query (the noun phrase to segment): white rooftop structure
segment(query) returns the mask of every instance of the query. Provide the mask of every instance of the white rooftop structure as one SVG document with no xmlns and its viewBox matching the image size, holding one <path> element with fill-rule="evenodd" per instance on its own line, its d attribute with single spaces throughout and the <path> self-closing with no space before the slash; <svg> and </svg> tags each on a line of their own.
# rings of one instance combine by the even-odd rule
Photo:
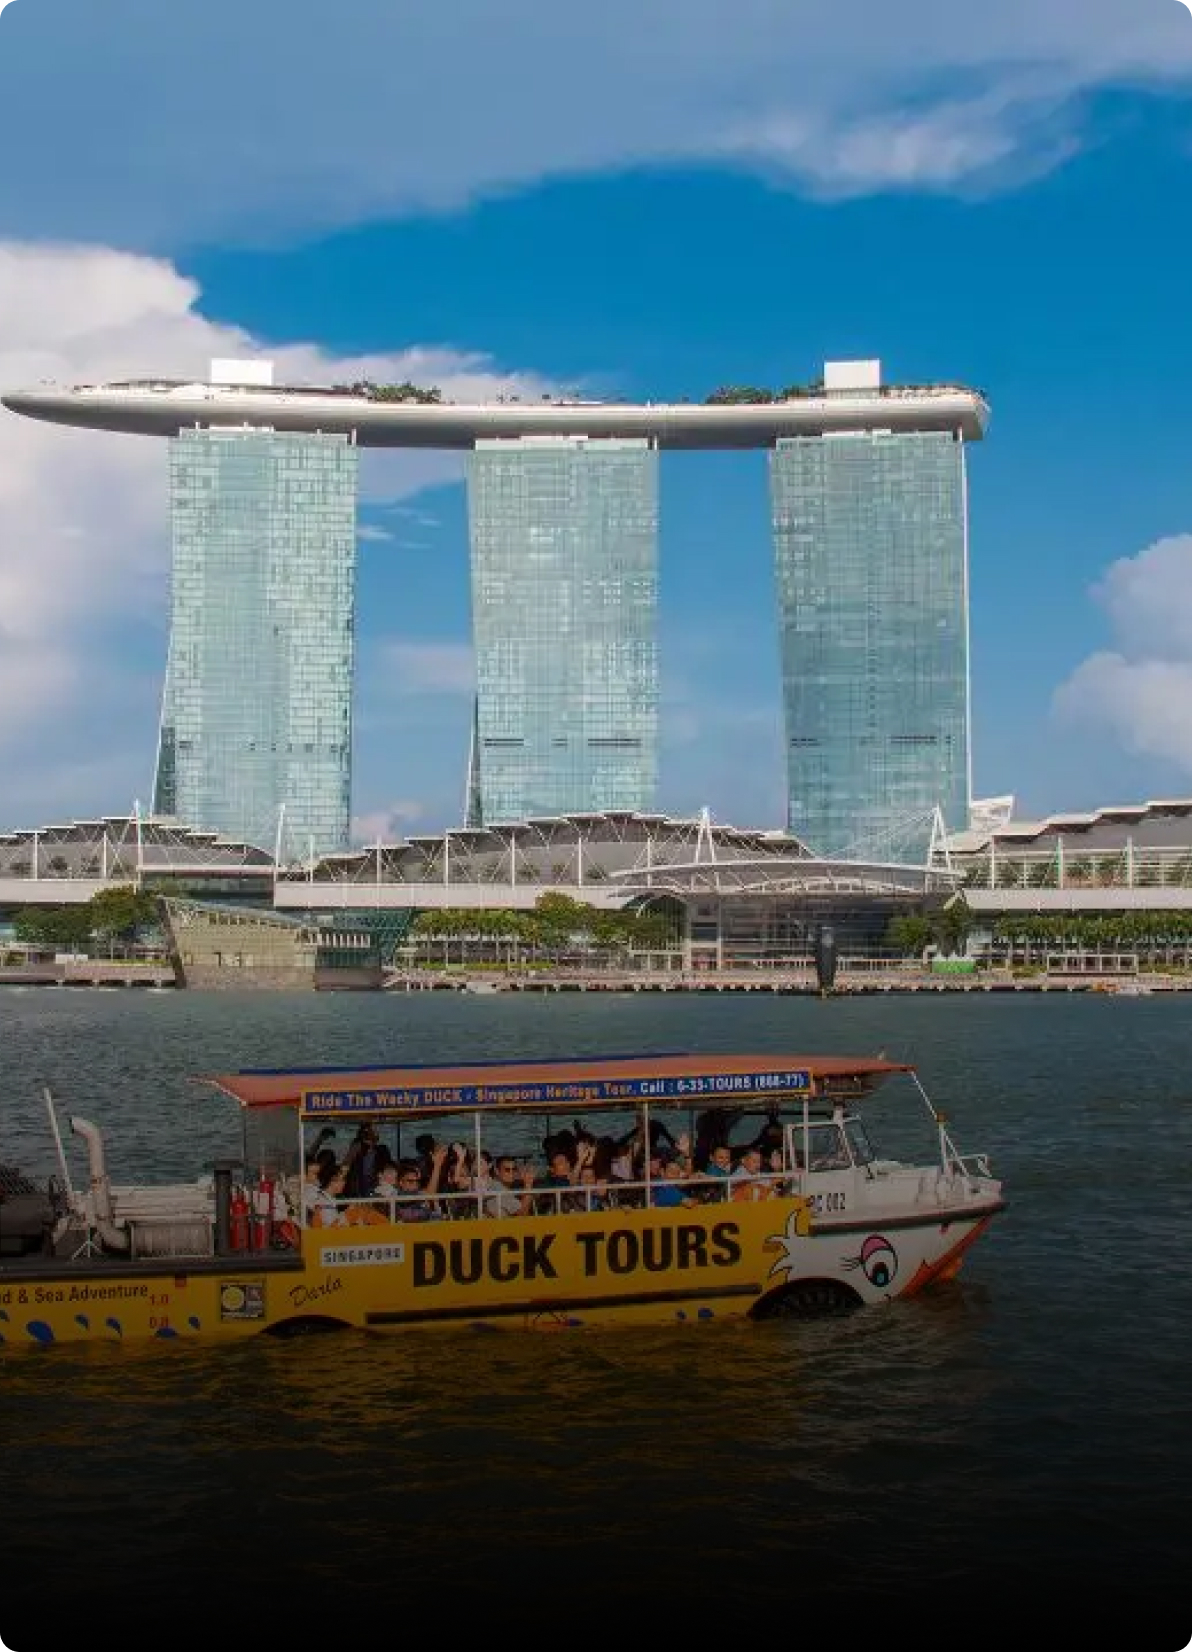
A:
<svg viewBox="0 0 1192 1652">
<path fill-rule="evenodd" d="M 273 387 L 273 365 L 271 361 L 234 358 L 216 358 L 211 362 L 210 381 L 213 385 Z"/>
</svg>

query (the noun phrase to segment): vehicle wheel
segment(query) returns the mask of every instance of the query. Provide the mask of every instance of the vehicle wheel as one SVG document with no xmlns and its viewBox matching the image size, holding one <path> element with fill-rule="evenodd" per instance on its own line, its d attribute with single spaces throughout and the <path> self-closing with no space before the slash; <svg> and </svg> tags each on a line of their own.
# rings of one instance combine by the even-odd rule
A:
<svg viewBox="0 0 1192 1652">
<path fill-rule="evenodd" d="M 837 1280 L 802 1280 L 783 1287 L 761 1299 L 751 1310 L 751 1317 L 757 1319 L 786 1318 L 802 1319 L 840 1316 L 851 1312 L 861 1305 L 862 1300 L 852 1288 Z"/>
<path fill-rule="evenodd" d="M 301 1336 L 313 1335 L 349 1329 L 347 1322 L 328 1316 L 304 1315 L 281 1321 L 264 1328 L 266 1334 L 282 1339 L 288 1339 Z"/>
</svg>

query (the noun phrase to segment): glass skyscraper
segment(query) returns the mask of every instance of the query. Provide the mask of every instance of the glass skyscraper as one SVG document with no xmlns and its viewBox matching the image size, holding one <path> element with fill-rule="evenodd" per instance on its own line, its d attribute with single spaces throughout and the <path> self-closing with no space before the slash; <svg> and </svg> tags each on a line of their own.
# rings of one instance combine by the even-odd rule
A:
<svg viewBox="0 0 1192 1652">
<path fill-rule="evenodd" d="M 658 694 L 656 629 L 657 583 L 658 455 L 652 441 L 553 437 L 477 440 L 468 468 L 473 623 L 477 684 L 468 809 L 473 825 L 572 812 L 654 809 L 656 788 Z"/>
<path fill-rule="evenodd" d="M 171 626 L 154 791 L 154 812 L 272 850 L 281 824 L 283 856 L 298 857 L 344 849 L 349 843 L 357 450 L 346 436 L 276 433 L 261 429 L 186 429 L 170 440 L 170 501 L 172 544 Z"/>
<path fill-rule="evenodd" d="M 887 861 L 925 859 L 937 807 L 951 832 L 967 827 L 970 792 L 967 534 L 964 444 L 958 433 L 866 431 L 779 439 L 771 457 L 771 485 L 787 759 L 788 827 L 817 853 Z"/>
</svg>

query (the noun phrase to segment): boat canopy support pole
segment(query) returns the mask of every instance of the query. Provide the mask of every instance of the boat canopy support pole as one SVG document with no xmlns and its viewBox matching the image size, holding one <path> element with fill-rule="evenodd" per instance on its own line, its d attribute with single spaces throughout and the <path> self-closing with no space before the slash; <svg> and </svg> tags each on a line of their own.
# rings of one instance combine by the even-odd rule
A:
<svg viewBox="0 0 1192 1652">
<path fill-rule="evenodd" d="M 73 1210 L 75 1203 L 75 1195 L 54 1102 L 51 1091 L 47 1085 L 43 1090 L 50 1124 L 55 1143 L 57 1156 L 66 1193 Z"/>
</svg>

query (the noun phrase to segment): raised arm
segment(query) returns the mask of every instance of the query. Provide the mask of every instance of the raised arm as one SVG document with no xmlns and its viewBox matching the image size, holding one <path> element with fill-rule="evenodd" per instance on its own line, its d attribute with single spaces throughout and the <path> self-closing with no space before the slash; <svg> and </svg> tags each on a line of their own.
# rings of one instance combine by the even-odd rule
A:
<svg viewBox="0 0 1192 1652">
<path fill-rule="evenodd" d="M 447 1144 L 439 1144 L 433 1149 L 431 1157 L 431 1167 L 426 1189 L 427 1195 L 433 1197 L 438 1193 L 444 1165 L 449 1151 Z"/>
</svg>

